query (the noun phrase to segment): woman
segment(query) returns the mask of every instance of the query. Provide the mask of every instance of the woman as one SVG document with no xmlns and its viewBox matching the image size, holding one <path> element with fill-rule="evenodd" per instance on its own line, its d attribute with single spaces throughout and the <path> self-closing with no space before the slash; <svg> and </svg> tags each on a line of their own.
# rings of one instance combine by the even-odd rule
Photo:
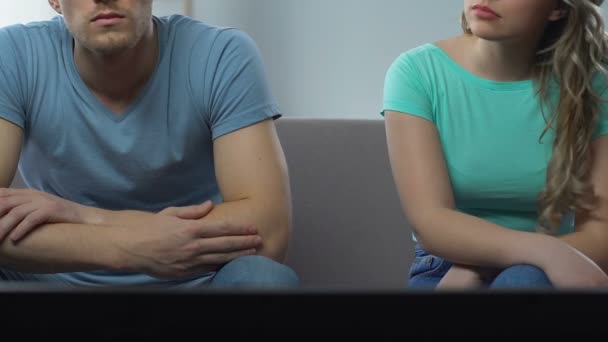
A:
<svg viewBox="0 0 608 342">
<path fill-rule="evenodd" d="M 391 66 L 386 77 L 383 113 L 385 117 L 390 159 L 403 208 L 413 229 L 416 242 L 416 256 L 410 270 L 409 286 L 413 288 L 585 288 L 608 285 L 608 165 L 608 91 L 604 65 L 608 52 L 608 44 L 600 11 L 601 0 L 465 0 L 462 21 L 464 35 L 417 47 L 402 54 Z"/>
</svg>

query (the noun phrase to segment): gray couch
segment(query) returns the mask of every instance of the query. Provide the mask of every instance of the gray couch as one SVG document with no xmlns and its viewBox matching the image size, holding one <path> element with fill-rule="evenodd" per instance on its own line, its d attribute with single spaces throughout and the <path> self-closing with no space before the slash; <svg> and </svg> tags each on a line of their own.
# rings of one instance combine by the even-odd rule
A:
<svg viewBox="0 0 608 342">
<path fill-rule="evenodd" d="M 398 289 L 407 286 L 407 274 L 413 255 L 411 231 L 401 209 L 389 164 L 383 120 L 309 119 L 284 118 L 277 121 L 278 132 L 285 152 L 290 172 L 294 209 L 294 222 L 292 239 L 287 263 L 299 273 L 304 286 L 322 288 L 331 287 L 361 289 Z"/>
<path fill-rule="evenodd" d="M 289 166 L 294 208 L 294 219 L 293 232 L 287 262 L 300 275 L 303 285 L 308 288 L 377 289 L 403 289 L 407 284 L 407 272 L 413 257 L 413 247 L 410 228 L 402 213 L 391 173 L 387 152 L 383 120 L 315 119 L 283 118 L 277 121 L 277 128 Z M 24 186 L 17 178 L 13 186 Z"/>
</svg>

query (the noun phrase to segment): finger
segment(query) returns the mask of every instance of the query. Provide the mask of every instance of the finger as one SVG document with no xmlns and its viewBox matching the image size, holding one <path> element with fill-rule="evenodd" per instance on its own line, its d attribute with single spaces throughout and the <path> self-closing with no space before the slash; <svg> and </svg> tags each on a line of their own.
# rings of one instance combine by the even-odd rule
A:
<svg viewBox="0 0 608 342">
<path fill-rule="evenodd" d="M 11 233 L 9 237 L 13 242 L 17 242 L 24 238 L 28 234 L 36 228 L 48 220 L 48 216 L 44 211 L 40 210 L 36 210 L 32 212 L 23 219 Z"/>
<path fill-rule="evenodd" d="M 169 207 L 164 209 L 159 212 L 158 213 L 158 214 L 170 216 L 177 216 L 175 215 L 177 208 L 175 207 Z"/>
<path fill-rule="evenodd" d="M 13 231 L 20 222 L 29 214 L 37 210 L 37 207 L 33 204 L 26 204 L 15 208 L 5 215 L 0 219 L 0 241 L 3 241 L 8 234 Z"/>
<path fill-rule="evenodd" d="M 176 216 L 175 213 L 177 208 L 175 207 L 169 207 L 164 209 L 157 213 L 159 214 L 169 216 Z"/>
<path fill-rule="evenodd" d="M 252 249 L 257 249 L 261 247 L 262 243 L 262 237 L 255 235 L 250 236 L 235 236 L 200 239 L 196 241 L 195 255 L 199 255 L 221 253 L 229 253 Z"/>
<path fill-rule="evenodd" d="M 198 231 L 198 236 L 202 238 L 212 238 L 217 237 L 232 236 L 253 235 L 257 234 L 257 228 L 253 225 L 249 224 L 245 224 L 231 223 L 223 221 L 207 220 L 209 221 L 200 221 L 200 225 Z"/>
<path fill-rule="evenodd" d="M 209 201 L 203 202 L 203 204 L 185 207 L 181 207 L 175 208 L 175 212 L 174 216 L 176 216 L 179 218 L 189 220 L 195 220 L 200 219 L 208 215 L 214 207 L 213 202 Z"/>
<path fill-rule="evenodd" d="M 12 196 L 16 194 L 20 191 L 19 189 L 7 188 L 0 188 L 0 198 Z"/>
<path fill-rule="evenodd" d="M 0 198 L 4 197 L 17 196 L 25 196 L 29 194 L 29 189 L 6 188 L 0 188 Z"/>
<path fill-rule="evenodd" d="M 27 196 L 18 195 L 16 196 L 0 197 L 0 217 L 5 215 L 15 208 L 25 204 L 31 201 L 31 198 Z"/>
<path fill-rule="evenodd" d="M 196 259 L 199 264 L 204 265 L 222 265 L 227 263 L 238 258 L 245 256 L 255 255 L 258 252 L 255 248 L 246 250 L 228 253 L 218 253 L 202 255 Z"/>
</svg>

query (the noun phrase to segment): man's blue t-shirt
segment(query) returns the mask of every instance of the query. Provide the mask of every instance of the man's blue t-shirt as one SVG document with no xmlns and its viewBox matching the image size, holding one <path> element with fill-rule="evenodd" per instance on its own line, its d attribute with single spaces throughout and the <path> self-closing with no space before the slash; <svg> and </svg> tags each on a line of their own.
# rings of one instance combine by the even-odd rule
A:
<svg viewBox="0 0 608 342">
<path fill-rule="evenodd" d="M 49 21 L 0 28 L 0 117 L 24 128 L 24 139 L 18 171 L 28 186 L 89 206 L 113 210 L 159 211 L 167 207 L 198 204 L 210 199 L 217 203 L 222 201 L 214 171 L 212 141 L 221 136 L 264 120 L 280 117 L 278 106 L 271 94 L 260 54 L 253 40 L 239 29 L 214 27 L 187 17 L 177 16 L 154 18 L 160 49 L 156 69 L 142 92 L 125 113 L 118 115 L 113 113 L 96 98 L 84 83 L 76 69 L 73 56 L 73 39 L 61 16 Z M 144 275 L 100 271 L 59 274 L 60 279 L 73 284 L 144 284 L 165 282 Z"/>
</svg>

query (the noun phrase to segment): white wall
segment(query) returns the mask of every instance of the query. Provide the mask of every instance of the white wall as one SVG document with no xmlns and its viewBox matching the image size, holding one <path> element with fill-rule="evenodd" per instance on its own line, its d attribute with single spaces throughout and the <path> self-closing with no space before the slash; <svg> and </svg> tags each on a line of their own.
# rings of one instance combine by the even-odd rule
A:
<svg viewBox="0 0 608 342">
<path fill-rule="evenodd" d="M 154 0 L 153 9 L 154 14 L 158 16 L 168 15 L 173 14 L 189 14 L 188 3 L 192 0 Z"/>
<path fill-rule="evenodd" d="M 56 13 L 48 4 L 47 0 L 29 0 L 7 1 L 0 1 L 0 27 L 20 23 L 25 23 L 33 21 L 46 20 L 53 17 Z"/>
<path fill-rule="evenodd" d="M 48 0 L 2 0 L 0 3 L 0 27 L 12 24 L 51 19 L 56 13 L 48 4 Z M 154 14 L 161 15 L 177 13 L 185 13 L 186 10 L 187 0 L 154 0 Z"/>
<path fill-rule="evenodd" d="M 389 64 L 402 52 L 425 42 L 430 42 L 460 33 L 459 19 L 463 4 L 463 0 L 194 0 L 194 17 L 218 25 L 239 27 L 252 35 L 260 47 L 268 68 L 268 73 L 273 90 L 286 116 L 380 118 L 384 77 Z"/>
<path fill-rule="evenodd" d="M 252 35 L 259 45 L 266 63 L 271 86 L 286 116 L 377 118 L 381 106 L 384 76 L 389 64 L 402 52 L 423 43 L 433 41 L 459 33 L 459 18 L 463 1 L 459 0 L 190 0 L 193 8 L 192 16 L 216 25 L 238 27 Z M 16 23 L 50 18 L 55 14 L 45 0 L 22 0 L 14 1 L 2 0 L 0 4 L 0 26 Z M 156 15 L 186 13 L 189 0 L 155 0 L 154 11 Z"/>
</svg>

